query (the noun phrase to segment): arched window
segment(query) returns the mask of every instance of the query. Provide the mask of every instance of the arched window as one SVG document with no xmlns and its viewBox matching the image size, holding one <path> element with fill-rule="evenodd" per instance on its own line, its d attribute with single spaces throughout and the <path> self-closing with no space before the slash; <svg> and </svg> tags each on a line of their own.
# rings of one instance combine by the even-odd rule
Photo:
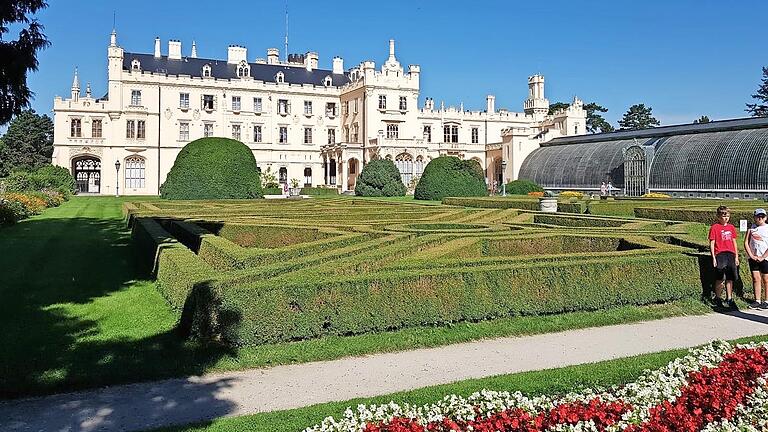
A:
<svg viewBox="0 0 768 432">
<path fill-rule="evenodd" d="M 419 155 L 418 157 L 417 155 L 414 165 L 414 176 L 418 178 L 422 175 L 424 167 L 424 160 L 423 156 Z"/>
<path fill-rule="evenodd" d="M 284 73 L 281 71 L 280 71 L 275 75 L 275 79 L 276 83 L 284 83 Z"/>
<path fill-rule="evenodd" d="M 205 77 L 211 77 L 211 66 L 208 64 L 207 64 L 203 66 L 202 71 L 202 76 Z"/>
<path fill-rule="evenodd" d="M 324 83 L 325 87 L 330 87 L 332 84 L 332 79 L 330 76 L 326 76 L 324 79 Z"/>
<path fill-rule="evenodd" d="M 312 170 L 309 166 L 304 169 L 304 186 L 307 187 L 311 187 L 312 185 Z"/>
<path fill-rule="evenodd" d="M 280 184 L 287 184 L 287 168 L 285 167 L 280 167 L 278 175 Z"/>
<path fill-rule="evenodd" d="M 133 59 L 131 63 L 131 70 L 134 71 L 140 71 L 141 69 L 141 68 L 139 60 L 135 59 Z"/>
<path fill-rule="evenodd" d="M 144 158 L 137 156 L 131 156 L 125 159 L 125 187 L 128 189 L 140 189 L 145 187 L 145 162 Z"/>
<path fill-rule="evenodd" d="M 413 178 L 413 159 L 411 155 L 407 153 L 402 153 L 397 155 L 395 159 L 395 164 L 400 172 L 402 181 L 404 185 L 409 185 Z"/>
<path fill-rule="evenodd" d="M 246 77 L 250 75 L 250 70 L 249 66 L 245 61 L 241 61 L 237 69 L 237 76 L 241 78 L 242 78 Z"/>
</svg>

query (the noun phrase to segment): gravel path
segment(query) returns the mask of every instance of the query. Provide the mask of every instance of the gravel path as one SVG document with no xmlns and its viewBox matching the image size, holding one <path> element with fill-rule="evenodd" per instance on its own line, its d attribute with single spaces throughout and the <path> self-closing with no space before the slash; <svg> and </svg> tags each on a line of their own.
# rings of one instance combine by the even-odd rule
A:
<svg viewBox="0 0 768 432">
<path fill-rule="evenodd" d="M 452 345 L 443 347 L 303 364 L 276 367 L 112 387 L 96 390 L 0 403 L 0 431 L 90 432 L 95 431 L 135 431 L 163 426 L 209 420 L 214 418 L 301 407 L 326 402 L 373 396 L 472 378 L 560 367 L 698 345 L 714 339 L 729 339 L 768 334 L 768 312 L 743 311 L 726 314 L 670 318 L 655 321 L 514 338 L 504 338 Z"/>
</svg>

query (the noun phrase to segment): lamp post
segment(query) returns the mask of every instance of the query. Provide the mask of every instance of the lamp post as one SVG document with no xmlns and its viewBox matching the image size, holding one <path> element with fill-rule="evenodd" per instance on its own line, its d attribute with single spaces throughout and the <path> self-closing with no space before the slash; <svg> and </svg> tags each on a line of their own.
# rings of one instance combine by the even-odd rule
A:
<svg viewBox="0 0 768 432">
<path fill-rule="evenodd" d="M 121 164 L 119 160 L 118 159 L 115 163 L 116 173 L 116 191 L 115 196 L 118 197 L 119 197 L 119 173 Z"/>
<path fill-rule="evenodd" d="M 506 196 L 506 194 L 505 173 L 507 164 L 507 160 L 502 160 L 502 196 Z"/>
</svg>

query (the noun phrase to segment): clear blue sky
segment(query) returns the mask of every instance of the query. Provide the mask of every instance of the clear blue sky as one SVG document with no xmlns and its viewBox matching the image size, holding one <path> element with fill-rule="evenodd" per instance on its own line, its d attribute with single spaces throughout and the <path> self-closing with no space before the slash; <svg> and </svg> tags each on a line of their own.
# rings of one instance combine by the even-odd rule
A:
<svg viewBox="0 0 768 432">
<path fill-rule="evenodd" d="M 388 39 L 395 38 L 398 58 L 403 65 L 420 64 L 422 72 L 421 101 L 427 96 L 457 107 L 462 101 L 466 109 L 484 109 L 486 93 L 496 94 L 497 106 L 520 112 L 527 93 L 526 77 L 537 72 L 545 75 L 549 102 L 570 101 L 575 94 L 587 102 L 594 101 L 610 109 L 606 116 L 614 124 L 631 103 L 646 103 L 663 124 L 689 122 L 701 115 L 722 119 L 746 116 L 744 105 L 758 86 L 763 65 L 768 65 L 768 47 L 763 27 L 768 13 L 768 1 L 727 2 L 706 0 L 674 1 L 453 1 L 387 0 L 379 2 L 323 2 L 290 0 L 290 52 L 318 51 L 322 68 L 330 68 L 333 55 L 344 57 L 345 69 L 370 58 L 380 66 L 387 57 Z M 120 2 L 88 0 L 68 1 L 49 0 L 50 6 L 38 15 L 53 45 L 40 54 L 40 70 L 30 76 L 29 83 L 36 96 L 32 107 L 39 112 L 50 112 L 54 95 L 68 96 L 74 67 L 79 67 L 83 90 L 89 80 L 97 97 L 106 93 L 106 50 L 115 12 L 119 45 L 132 52 L 152 53 L 154 36 L 161 36 L 164 55 L 170 38 L 182 40 L 184 55 L 188 55 L 192 39 L 196 39 L 199 57 L 226 58 L 226 45 L 239 44 L 249 48 L 249 59 L 264 57 L 267 47 L 283 48 L 285 0 L 260 0 L 249 2 L 205 2 L 166 0 Z"/>
</svg>

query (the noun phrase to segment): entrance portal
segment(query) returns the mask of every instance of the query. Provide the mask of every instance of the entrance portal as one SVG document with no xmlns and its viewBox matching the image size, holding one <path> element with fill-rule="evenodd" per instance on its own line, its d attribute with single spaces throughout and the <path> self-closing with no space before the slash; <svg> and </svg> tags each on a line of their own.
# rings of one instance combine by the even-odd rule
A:
<svg viewBox="0 0 768 432">
<path fill-rule="evenodd" d="M 100 193 L 100 179 L 101 163 L 100 159 L 92 156 L 84 156 L 73 159 L 72 164 L 72 171 L 76 180 L 77 193 L 92 193 L 96 194 Z"/>
</svg>

